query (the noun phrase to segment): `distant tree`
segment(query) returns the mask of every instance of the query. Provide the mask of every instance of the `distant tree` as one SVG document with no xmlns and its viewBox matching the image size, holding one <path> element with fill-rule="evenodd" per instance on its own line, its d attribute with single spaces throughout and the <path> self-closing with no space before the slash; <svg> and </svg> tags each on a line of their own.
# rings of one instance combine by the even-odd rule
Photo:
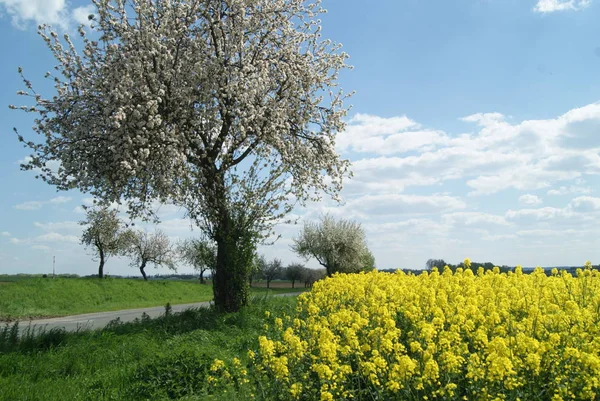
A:
<svg viewBox="0 0 600 401">
<path fill-rule="evenodd" d="M 93 208 L 91 207 L 86 209 L 86 219 L 78 223 L 82 225 L 87 226 L 82 233 L 81 242 L 87 248 L 91 248 L 94 254 L 94 258 L 99 259 L 98 278 L 104 278 L 104 266 L 107 259 L 111 256 L 119 255 L 126 249 L 128 240 L 127 230 L 122 222 L 117 215 L 117 211 L 106 208 Z"/>
<path fill-rule="evenodd" d="M 285 268 L 283 273 L 284 277 L 292 282 L 292 288 L 295 288 L 295 282 L 301 280 L 304 276 L 306 267 L 301 264 L 297 263 L 292 263 Z"/>
<path fill-rule="evenodd" d="M 190 265 L 199 272 L 199 277 L 201 285 L 205 283 L 204 274 L 209 269 L 212 273 L 216 267 L 217 249 L 215 244 L 206 238 L 186 239 L 179 247 L 180 258 L 186 263 Z"/>
<path fill-rule="evenodd" d="M 376 269 L 375 260 L 374 256 L 370 251 L 369 249 L 366 249 L 362 257 L 362 271 L 368 272 Z"/>
<path fill-rule="evenodd" d="M 294 239 L 294 243 L 291 248 L 295 252 L 306 259 L 313 257 L 325 268 L 328 276 L 337 272 L 350 273 L 365 270 L 365 261 L 374 266 L 374 261 L 366 253 L 370 253 L 367 247 L 364 231 L 358 222 L 343 219 L 337 220 L 326 214 L 319 223 L 306 222 L 304 228 L 299 237 Z"/>
<path fill-rule="evenodd" d="M 261 272 L 261 270 L 259 266 L 259 257 L 257 253 L 254 253 L 252 260 L 248 268 L 248 276 L 249 284 L 251 287 L 253 283 L 256 279 L 260 278 Z"/>
<path fill-rule="evenodd" d="M 147 276 L 145 269 L 148 263 L 152 263 L 155 267 L 164 266 L 172 270 L 176 270 L 175 262 L 176 258 L 176 253 L 166 234 L 162 230 L 157 230 L 153 233 L 149 233 L 144 230 L 139 230 L 135 231 L 129 231 L 125 234 L 127 245 L 122 254 L 132 259 L 130 266 L 138 267 L 144 279 L 147 280 Z"/>
<path fill-rule="evenodd" d="M 304 283 L 304 287 L 306 288 L 310 288 L 317 281 L 327 276 L 326 271 L 323 269 L 315 269 L 305 268 L 303 274 L 303 276 L 302 280 Z"/>
<path fill-rule="evenodd" d="M 270 284 L 273 280 L 281 277 L 282 271 L 283 269 L 281 260 L 276 258 L 269 262 L 260 264 L 262 276 L 265 280 L 268 288 L 270 288 Z"/>
<path fill-rule="evenodd" d="M 426 266 L 427 270 L 430 270 L 434 268 L 432 267 L 436 267 L 440 270 L 444 268 L 447 264 L 443 259 L 429 259 L 428 261 L 427 259 Z"/>
</svg>

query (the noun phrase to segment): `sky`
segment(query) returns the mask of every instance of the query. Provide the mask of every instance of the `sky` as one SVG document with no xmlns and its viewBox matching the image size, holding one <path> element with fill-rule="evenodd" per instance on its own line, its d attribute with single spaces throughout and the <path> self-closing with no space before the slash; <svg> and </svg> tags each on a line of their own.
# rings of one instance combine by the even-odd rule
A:
<svg viewBox="0 0 600 401">
<path fill-rule="evenodd" d="M 381 0 L 376 2 L 324 0 L 323 37 L 342 43 L 354 68 L 340 74 L 339 84 L 347 93 L 355 89 L 345 131 L 337 134 L 337 151 L 352 162 L 353 178 L 345 181 L 342 205 L 327 199 L 293 211 L 300 224 L 276 226 L 281 238 L 273 245 L 258 249 L 269 259 L 279 257 L 284 263 L 303 262 L 310 267 L 319 267 L 314 260 L 304 261 L 289 249 L 305 221 L 315 221 L 326 213 L 360 222 L 379 269 L 422 269 L 429 258 L 442 258 L 452 264 L 466 259 L 500 265 L 581 266 L 585 261 L 600 262 L 600 24 L 600 0 Z M 35 86 L 52 93 L 43 76 L 55 63 L 35 29 L 39 23 L 49 23 L 62 32 L 69 32 L 94 9 L 87 0 L 0 0 L 0 53 L 5 55 L 0 63 L 0 273 L 50 273 L 55 255 L 57 273 L 94 274 L 98 265 L 79 243 L 83 206 L 91 202 L 90 196 L 76 191 L 59 192 L 18 166 L 29 154 L 17 140 L 13 127 L 26 137 L 32 137 L 33 115 L 7 109 L 9 104 L 21 104 L 17 91 L 25 89 L 16 69 L 19 65 Z M 166 204 L 159 209 L 162 222 L 159 226 L 174 240 L 198 235 L 177 207 Z M 109 275 L 137 275 L 126 259 L 111 258 L 104 267 Z M 193 272 L 189 266 L 180 266 L 179 273 Z M 150 268 L 149 274 L 168 272 Z"/>
</svg>

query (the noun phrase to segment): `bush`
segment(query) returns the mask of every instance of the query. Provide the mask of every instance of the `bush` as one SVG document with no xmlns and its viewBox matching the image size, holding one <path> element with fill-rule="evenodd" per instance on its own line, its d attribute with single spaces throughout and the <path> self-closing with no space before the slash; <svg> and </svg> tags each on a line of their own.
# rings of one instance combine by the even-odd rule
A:
<svg viewBox="0 0 600 401">
<path fill-rule="evenodd" d="M 146 362 L 135 371 L 132 378 L 132 385 L 131 395 L 136 399 L 158 399 L 165 397 L 172 399 L 177 399 L 185 396 L 202 392 L 207 382 L 207 376 L 213 359 L 205 354 L 198 354 L 192 351 L 185 350 L 173 355 L 159 356 Z"/>
</svg>

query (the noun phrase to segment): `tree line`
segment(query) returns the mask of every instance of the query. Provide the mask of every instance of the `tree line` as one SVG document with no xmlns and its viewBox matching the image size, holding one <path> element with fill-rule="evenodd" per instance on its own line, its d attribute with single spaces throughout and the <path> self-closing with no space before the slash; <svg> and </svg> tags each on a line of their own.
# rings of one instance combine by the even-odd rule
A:
<svg viewBox="0 0 600 401">
<path fill-rule="evenodd" d="M 206 236 L 186 239 L 173 244 L 162 230 L 156 229 L 152 232 L 129 227 L 118 217 L 117 210 L 107 208 L 87 207 L 86 218 L 79 223 L 85 227 L 82 234 L 81 243 L 92 251 L 94 258 L 98 260 L 98 277 L 103 279 L 106 260 L 112 256 L 122 256 L 130 258 L 130 266 L 138 268 L 144 280 L 148 279 L 146 268 L 150 265 L 176 270 L 177 263 L 182 263 L 192 266 L 199 274 L 200 283 L 205 283 L 205 275 L 208 271 L 213 278 L 217 270 L 218 246 Z M 326 214 L 319 223 L 307 223 L 299 237 L 294 239 L 292 250 L 307 260 L 313 256 L 321 265 L 323 269 L 311 269 L 300 263 L 292 263 L 286 266 L 277 258 L 270 260 L 254 251 L 248 267 L 247 277 L 249 286 L 257 280 L 264 280 L 268 289 L 273 280 L 286 279 L 292 283 L 293 289 L 298 281 L 308 287 L 321 278 L 336 273 L 347 273 L 374 270 L 376 261 L 367 246 L 364 232 L 359 224 L 342 219 L 337 220 Z"/>
</svg>

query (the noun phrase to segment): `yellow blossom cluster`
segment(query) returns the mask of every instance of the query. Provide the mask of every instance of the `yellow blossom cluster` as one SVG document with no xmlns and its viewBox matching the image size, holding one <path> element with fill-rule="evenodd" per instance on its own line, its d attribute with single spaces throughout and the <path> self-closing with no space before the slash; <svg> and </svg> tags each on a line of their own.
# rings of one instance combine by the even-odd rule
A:
<svg viewBox="0 0 600 401">
<path fill-rule="evenodd" d="M 268 383 L 273 399 L 328 400 L 573 400 L 593 400 L 600 397 L 600 273 L 587 264 L 575 276 L 555 270 L 548 277 L 540 267 L 530 274 L 524 274 L 519 266 L 514 272 L 500 273 L 498 268 L 486 272 L 457 269 L 454 274 L 448 269 L 417 275 L 401 273 L 381 273 L 339 274 L 315 284 L 312 291 L 299 296 L 296 316 L 269 317 L 268 332 L 261 336 L 256 354 L 252 353 L 252 365 Z"/>
</svg>

